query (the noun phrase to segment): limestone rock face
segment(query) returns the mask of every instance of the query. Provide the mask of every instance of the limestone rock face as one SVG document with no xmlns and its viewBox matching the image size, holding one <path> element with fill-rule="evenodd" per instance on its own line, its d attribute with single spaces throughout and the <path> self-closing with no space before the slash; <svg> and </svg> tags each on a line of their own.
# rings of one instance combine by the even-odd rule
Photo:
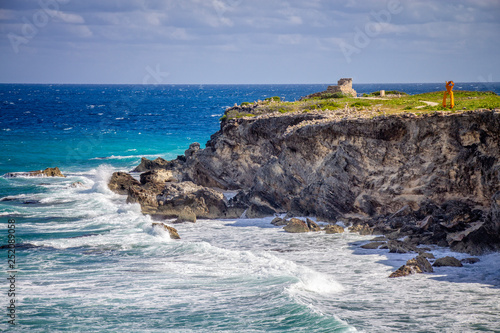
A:
<svg viewBox="0 0 500 333">
<path fill-rule="evenodd" d="M 251 213 L 271 216 L 277 212 L 292 212 L 297 216 L 314 216 L 322 220 L 333 222 L 354 218 L 365 226 L 363 232 L 391 233 L 400 230 L 401 237 L 408 236 L 413 244 L 435 244 L 474 254 L 500 250 L 500 129 L 500 112 L 478 111 L 459 114 L 439 114 L 416 117 L 392 116 L 369 119 L 333 119 L 322 113 L 302 113 L 241 118 L 222 121 L 221 130 L 214 134 L 203 150 L 194 145 L 182 156 L 172 161 L 143 160 L 140 166 L 147 169 L 162 168 L 172 172 L 181 181 L 192 181 L 195 185 L 241 191 L 245 193 L 241 206 L 252 206 Z"/>
<path fill-rule="evenodd" d="M 209 188 L 199 186 L 191 182 L 183 182 L 179 183 L 171 183 L 165 186 L 162 192 L 157 196 L 158 206 L 156 215 L 162 215 L 166 217 L 177 217 L 188 208 L 199 218 L 217 218 L 223 216 L 227 207 L 225 203 L 223 194 Z"/>
</svg>

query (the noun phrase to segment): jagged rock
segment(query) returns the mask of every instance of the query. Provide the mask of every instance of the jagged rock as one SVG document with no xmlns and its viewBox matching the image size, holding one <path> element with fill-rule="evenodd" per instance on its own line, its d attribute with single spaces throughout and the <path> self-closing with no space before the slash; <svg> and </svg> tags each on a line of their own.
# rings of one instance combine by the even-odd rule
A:
<svg viewBox="0 0 500 333">
<path fill-rule="evenodd" d="M 164 159 L 159 157 L 154 160 L 150 160 L 146 158 L 142 157 L 141 159 L 141 163 L 132 171 L 135 172 L 144 172 L 157 169 L 166 169 L 169 164 L 169 162 L 168 161 Z"/>
<path fill-rule="evenodd" d="M 377 249 L 381 246 L 387 243 L 383 242 L 371 242 L 366 244 L 365 244 L 361 246 L 361 248 L 366 249 Z"/>
<path fill-rule="evenodd" d="M 167 225 L 163 223 L 152 223 L 152 227 L 155 228 L 162 228 L 167 231 L 168 231 L 171 239 L 180 239 L 180 237 L 176 229 Z"/>
<path fill-rule="evenodd" d="M 321 229 L 315 222 L 308 218 L 306 218 L 306 223 L 309 229 L 314 232 L 322 230 Z"/>
<path fill-rule="evenodd" d="M 417 227 L 426 231 L 433 222 L 433 218 L 431 214 L 421 221 L 417 222 Z"/>
<path fill-rule="evenodd" d="M 185 207 L 179 214 L 177 218 L 176 223 L 189 222 L 195 223 L 197 219 L 195 214 L 190 207 Z"/>
<path fill-rule="evenodd" d="M 295 218 L 291 218 L 287 225 L 283 228 L 286 232 L 293 233 L 301 233 L 310 232 L 309 228 L 305 222 L 299 219 Z"/>
<path fill-rule="evenodd" d="M 174 177 L 173 172 L 169 170 L 159 169 L 155 169 L 141 174 L 140 177 L 140 182 L 141 184 L 145 184 L 151 182 L 155 183 L 164 184 L 167 182 L 174 182 L 178 179 Z"/>
<path fill-rule="evenodd" d="M 390 253 L 402 253 L 415 252 L 416 250 L 415 246 L 412 245 L 398 240 L 390 240 L 387 244 Z"/>
<path fill-rule="evenodd" d="M 193 213 L 199 218 L 219 218 L 226 215 L 227 207 L 222 193 L 209 188 L 196 185 L 191 182 L 181 182 L 179 183 L 169 183 L 161 193 L 156 198 L 158 202 L 158 207 L 155 215 L 161 215 L 165 217 L 178 217 L 186 208 L 190 208 Z"/>
<path fill-rule="evenodd" d="M 440 258 L 436 259 L 436 260 L 433 265 L 435 267 L 449 266 L 454 267 L 461 267 L 463 266 L 461 262 L 457 259 L 453 257 L 448 256 L 446 257 Z"/>
<path fill-rule="evenodd" d="M 125 195 L 129 193 L 130 187 L 136 186 L 140 186 L 140 182 L 138 181 L 129 174 L 124 172 L 114 172 L 108 184 L 109 189 L 114 192 L 120 194 Z"/>
<path fill-rule="evenodd" d="M 271 225 L 272 224 L 276 226 L 284 226 L 288 224 L 288 222 L 284 219 L 277 217 L 275 218 L 271 221 Z"/>
<path fill-rule="evenodd" d="M 194 154 L 200 150 L 200 143 L 195 143 L 197 142 L 193 143 L 188 147 L 190 148 L 185 151 L 185 158 L 190 157 Z"/>
<path fill-rule="evenodd" d="M 360 234 L 361 235 L 372 235 L 373 233 L 373 228 L 365 224 L 357 224 L 350 228 L 349 229 L 350 232 L 356 232 Z"/>
<path fill-rule="evenodd" d="M 461 241 L 471 233 L 480 229 L 484 224 L 484 222 L 477 222 L 469 225 L 470 226 L 466 230 L 448 234 L 446 239 L 450 245 L 454 242 L 459 242 Z"/>
<path fill-rule="evenodd" d="M 74 182 L 69 186 L 73 188 L 85 187 L 85 185 L 81 182 Z"/>
<path fill-rule="evenodd" d="M 46 168 L 46 169 L 42 171 L 38 171 L 32 172 L 35 174 L 33 175 L 41 174 L 48 177 L 67 177 L 63 175 L 58 167 L 54 167 L 56 168 Z"/>
<path fill-rule="evenodd" d="M 56 168 L 46 168 L 45 170 L 41 170 L 25 172 L 13 172 L 5 174 L 4 177 L 10 178 L 21 177 L 61 177 L 65 178 L 67 177 L 63 175 L 58 167 L 54 167 Z"/>
<path fill-rule="evenodd" d="M 329 225 L 324 228 L 326 234 L 331 234 L 344 233 L 344 228 L 338 225 Z"/>
<path fill-rule="evenodd" d="M 466 264 L 474 264 L 481 261 L 480 260 L 479 258 L 466 258 L 461 260 L 461 263 Z"/>
<path fill-rule="evenodd" d="M 420 255 L 416 257 L 407 261 L 407 263 L 391 274 L 388 278 L 393 278 L 406 276 L 411 274 L 424 273 L 429 273 L 434 271 L 429 261 L 424 257 Z"/>
<path fill-rule="evenodd" d="M 421 254 L 420 252 L 420 256 L 421 256 L 427 259 L 435 259 L 435 256 L 431 253 L 426 252 L 422 252 Z"/>
</svg>

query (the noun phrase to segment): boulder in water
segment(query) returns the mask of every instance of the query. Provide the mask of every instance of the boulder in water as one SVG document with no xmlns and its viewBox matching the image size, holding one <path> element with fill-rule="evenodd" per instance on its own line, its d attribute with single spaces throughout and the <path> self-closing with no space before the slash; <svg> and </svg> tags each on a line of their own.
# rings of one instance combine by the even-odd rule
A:
<svg viewBox="0 0 500 333">
<path fill-rule="evenodd" d="M 171 239 L 180 239 L 180 237 L 176 229 L 167 225 L 163 223 L 152 223 L 152 227 L 155 228 L 162 228 L 166 231 L 168 231 Z"/>
</svg>

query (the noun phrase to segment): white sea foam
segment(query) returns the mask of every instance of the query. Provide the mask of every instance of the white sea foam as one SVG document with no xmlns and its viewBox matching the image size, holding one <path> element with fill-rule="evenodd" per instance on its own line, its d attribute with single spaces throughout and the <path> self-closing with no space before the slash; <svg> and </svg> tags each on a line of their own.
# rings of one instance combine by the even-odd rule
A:
<svg viewBox="0 0 500 333">
<path fill-rule="evenodd" d="M 149 158 L 155 158 L 159 156 L 160 155 L 127 155 L 121 156 L 123 155 L 117 155 L 119 156 L 111 155 L 113 156 L 103 157 L 97 157 L 89 159 L 91 160 L 114 160 L 131 159 L 135 159 L 144 157 Z"/>
</svg>

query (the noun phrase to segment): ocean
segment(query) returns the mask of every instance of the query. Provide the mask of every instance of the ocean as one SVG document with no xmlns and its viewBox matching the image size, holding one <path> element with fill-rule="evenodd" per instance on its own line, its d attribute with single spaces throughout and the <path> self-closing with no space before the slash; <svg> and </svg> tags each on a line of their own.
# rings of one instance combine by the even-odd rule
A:
<svg viewBox="0 0 500 333">
<path fill-rule="evenodd" d="M 196 223 L 175 224 L 182 240 L 172 240 L 165 234 L 151 228 L 151 217 L 142 215 L 138 204 L 126 204 L 126 197 L 112 193 L 106 185 L 114 171 L 129 171 L 139 164 L 141 157 L 173 159 L 184 152 L 193 141 L 203 144 L 220 128 L 219 120 L 228 106 L 276 96 L 289 101 L 326 89 L 326 85 L 65 85 L 0 84 L 0 175 L 58 166 L 68 178 L 0 177 L 1 264 L 0 279 L 1 307 L 0 330 L 18 332 L 467 332 L 500 332 L 500 253 L 479 256 L 481 262 L 461 268 L 436 268 L 433 274 L 420 274 L 398 279 L 387 279 L 390 274 L 415 254 L 391 254 L 383 250 L 364 250 L 359 247 L 373 237 L 350 233 L 327 235 L 323 233 L 289 234 L 270 224 L 271 219 L 200 220 Z M 403 91 L 413 94 L 444 89 L 444 83 L 422 84 L 353 84 L 358 93 L 368 93 L 382 89 Z M 455 83 L 455 90 L 490 90 L 500 94 L 500 83 Z M 436 257 L 452 255 L 460 259 L 470 256 L 434 246 L 432 250 Z M 6 246 L 13 238 L 16 245 L 15 258 Z M 71 186 L 80 181 L 84 186 Z"/>
</svg>

